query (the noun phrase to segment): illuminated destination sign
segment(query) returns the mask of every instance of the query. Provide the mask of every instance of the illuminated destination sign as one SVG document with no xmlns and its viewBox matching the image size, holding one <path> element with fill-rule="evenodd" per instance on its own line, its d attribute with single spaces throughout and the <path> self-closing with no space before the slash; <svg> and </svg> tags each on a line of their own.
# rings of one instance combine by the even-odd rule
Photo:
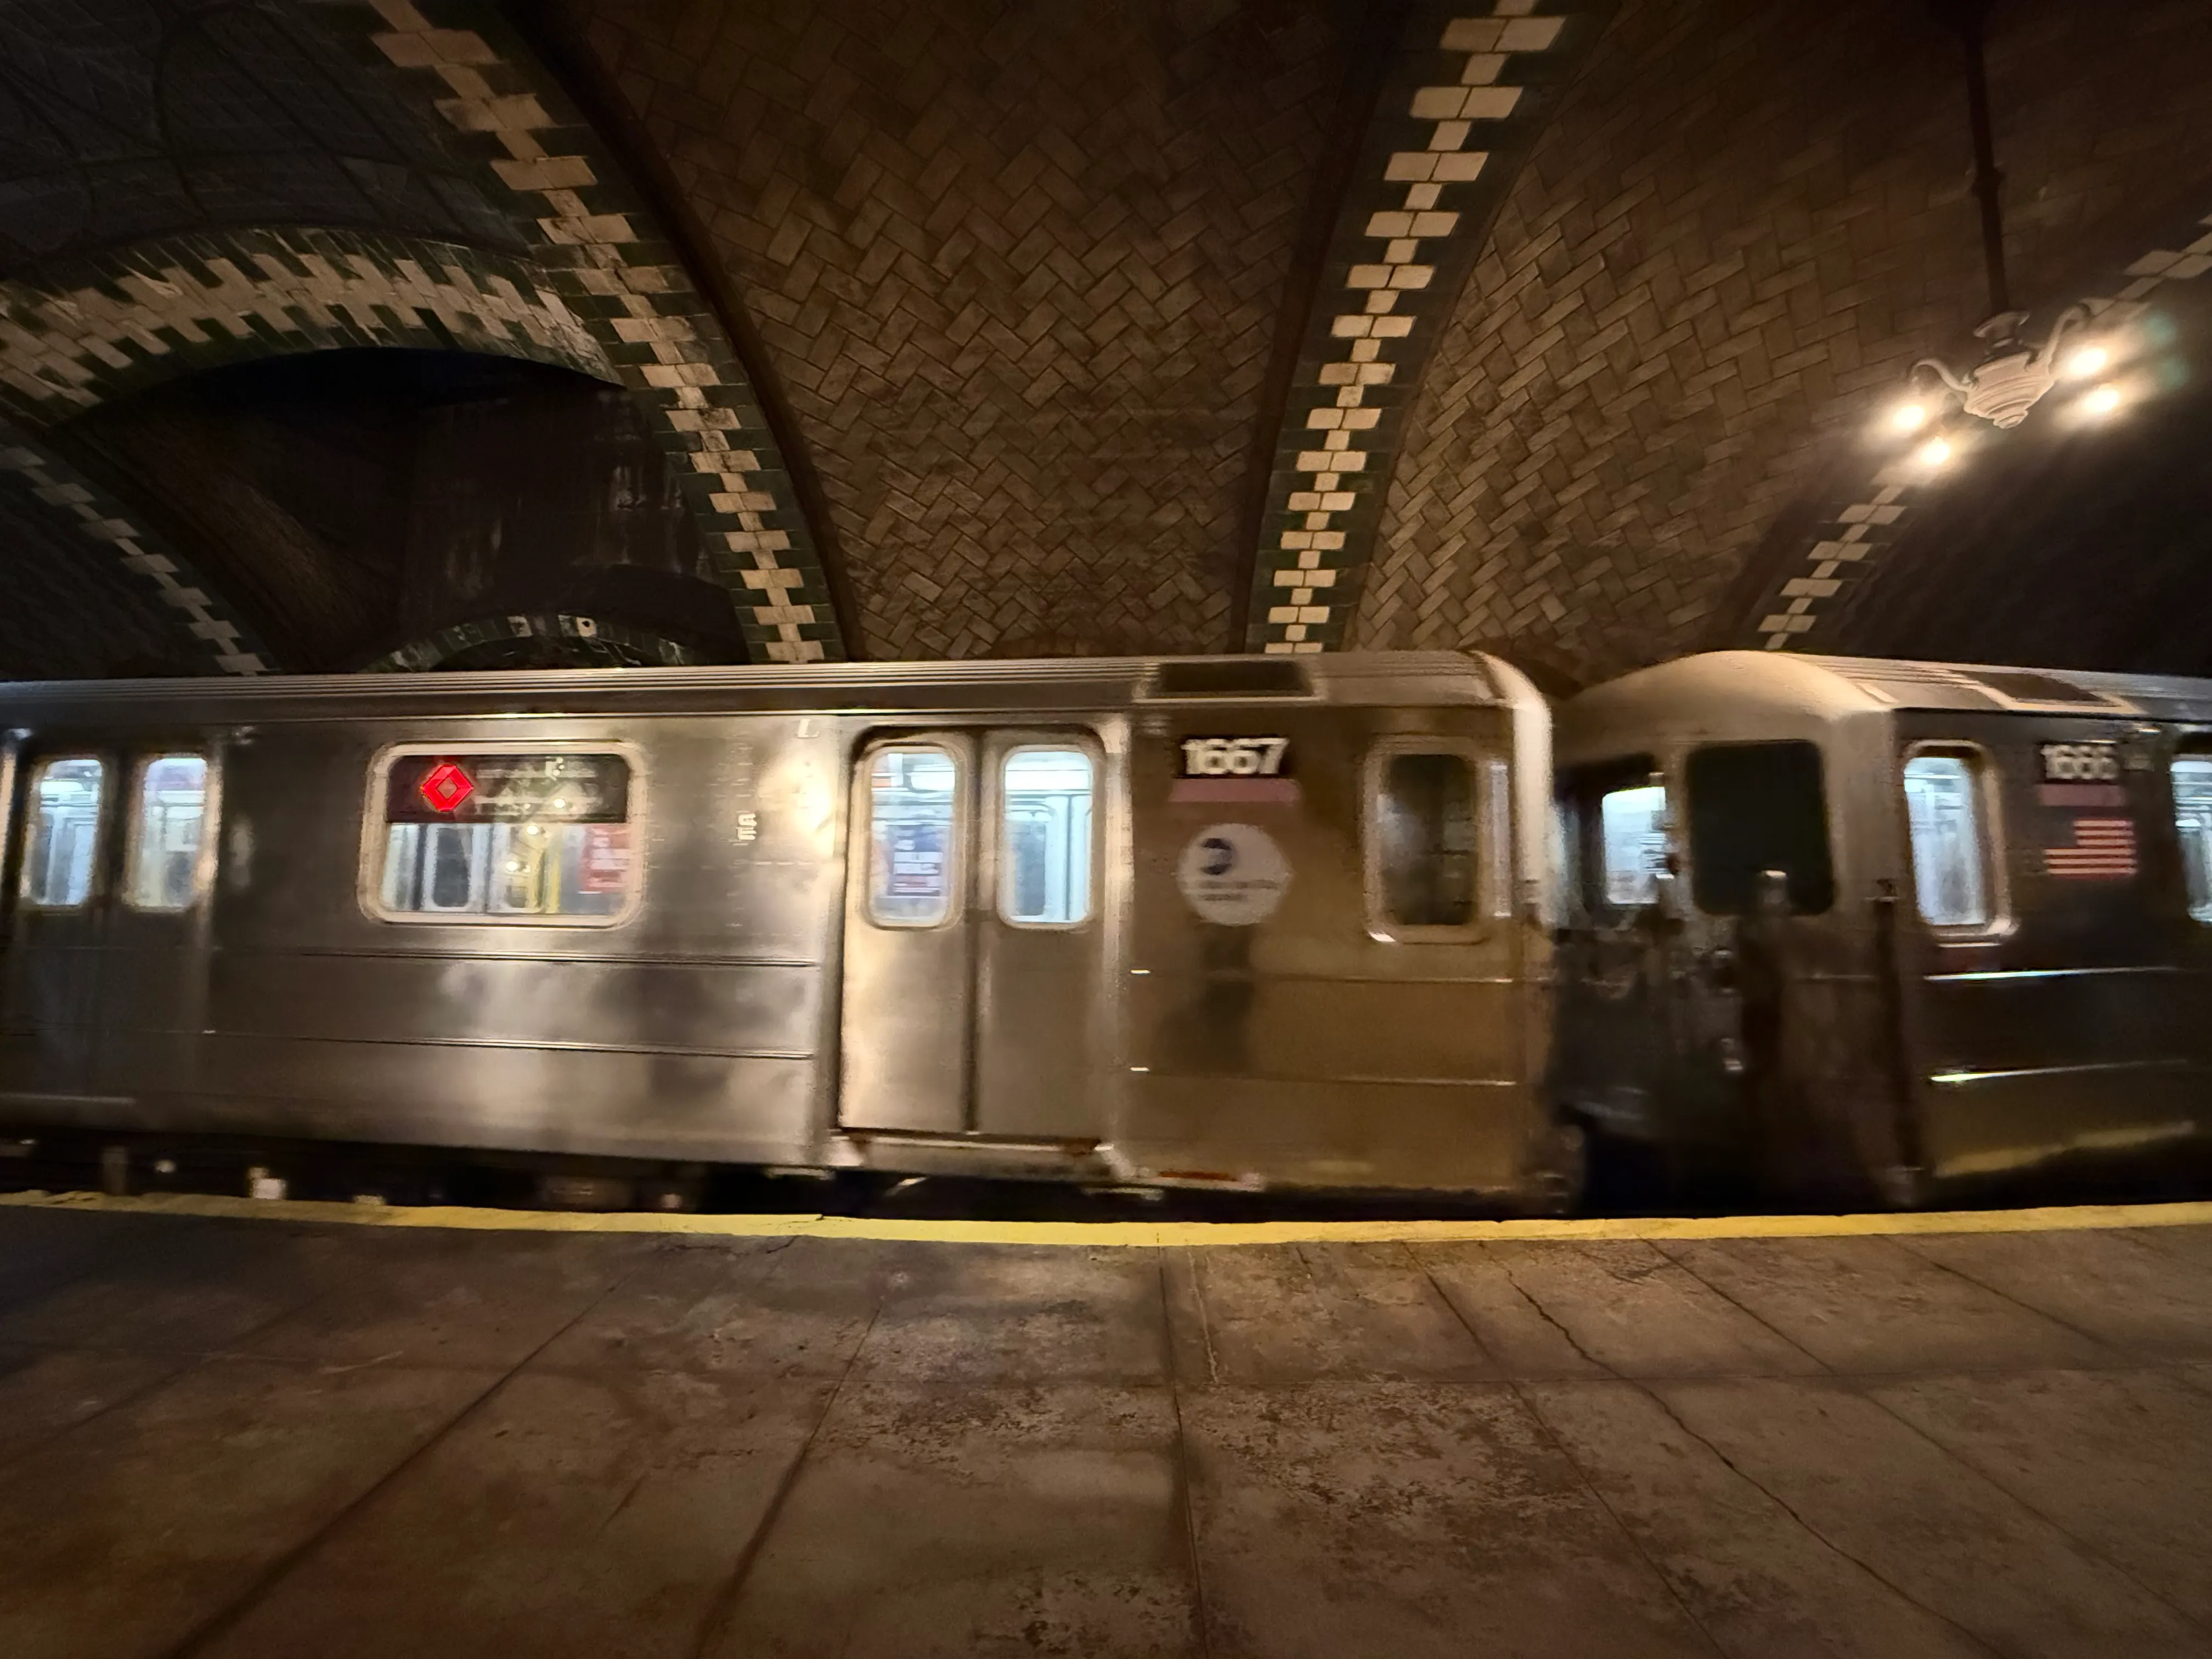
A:
<svg viewBox="0 0 2212 1659">
<path fill-rule="evenodd" d="M 401 756 L 393 761 L 387 776 L 386 818 L 389 823 L 623 823 L 629 817 L 629 765 L 621 756 L 599 754 L 457 754 Z"/>
</svg>

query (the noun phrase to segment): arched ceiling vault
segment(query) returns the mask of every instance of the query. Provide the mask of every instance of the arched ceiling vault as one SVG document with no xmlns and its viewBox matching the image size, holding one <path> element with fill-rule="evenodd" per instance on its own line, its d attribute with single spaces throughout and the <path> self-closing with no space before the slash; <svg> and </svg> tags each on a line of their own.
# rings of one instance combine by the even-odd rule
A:
<svg viewBox="0 0 2212 1659">
<path fill-rule="evenodd" d="M 2212 672 L 2212 637 L 2187 626 L 2212 519 L 2194 448 L 2212 339 L 2212 9 L 2166 0 L 1991 0 L 1987 54 L 2013 289 L 2039 333 L 2069 303 L 2089 305 L 2125 407 L 2092 422 L 2066 386 L 2010 434 L 1960 429 L 1943 466 L 1880 423 L 1918 357 L 1971 361 L 1984 298 L 1958 41 L 1920 0 L 25 0 L 0 15 L 0 411 L 16 428 L 1 489 L 38 505 L 44 592 L 66 580 L 93 520 L 132 523 L 208 610 L 199 617 L 126 563 L 97 580 L 121 660 L 169 625 L 172 659 L 222 666 L 1319 649 L 1407 646 L 1503 649 L 1561 687 L 1704 646 L 1919 651 Z M 318 554 L 317 467 L 348 465 L 337 426 L 283 443 L 284 410 L 342 395 L 347 353 L 425 350 L 510 364 L 413 405 L 368 489 L 403 492 L 410 551 Z M 327 386 L 232 372 L 287 356 L 331 362 Z M 325 559 L 313 627 L 277 589 Z"/>
</svg>

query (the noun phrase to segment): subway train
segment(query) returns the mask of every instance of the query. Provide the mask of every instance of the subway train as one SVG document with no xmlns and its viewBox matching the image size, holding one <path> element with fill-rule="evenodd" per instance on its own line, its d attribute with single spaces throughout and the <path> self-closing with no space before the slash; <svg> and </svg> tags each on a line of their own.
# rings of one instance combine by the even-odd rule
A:
<svg viewBox="0 0 2212 1659">
<path fill-rule="evenodd" d="M 91 1169 L 111 1191 L 241 1182 L 251 1193 L 389 1193 L 426 1169 L 556 1204 L 691 1206 L 729 1170 L 1018 1176 L 1099 1188 L 1442 1195 L 1517 1211 L 1571 1206 L 1595 1152 L 1642 1148 L 1671 1168 L 1728 1168 L 1780 1193 L 1906 1206 L 2087 1156 L 2156 1166 L 2203 1139 L 2204 964 L 2212 925 L 2212 684 L 1727 652 L 1650 668 L 1576 697 L 1553 711 L 1506 661 L 1447 653 L 479 673 L 0 686 L 0 1183 L 48 1184 Z"/>
</svg>

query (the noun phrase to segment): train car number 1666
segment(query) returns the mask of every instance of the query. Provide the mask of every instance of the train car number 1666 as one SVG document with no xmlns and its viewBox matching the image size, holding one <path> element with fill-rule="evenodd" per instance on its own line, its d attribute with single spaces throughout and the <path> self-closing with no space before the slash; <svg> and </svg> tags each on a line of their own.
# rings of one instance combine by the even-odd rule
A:
<svg viewBox="0 0 2212 1659">
<path fill-rule="evenodd" d="M 1181 775 L 1188 777 L 1242 776 L 1276 776 L 1287 775 L 1288 738 L 1278 736 L 1257 737 L 1190 737 L 1181 741 Z"/>
</svg>

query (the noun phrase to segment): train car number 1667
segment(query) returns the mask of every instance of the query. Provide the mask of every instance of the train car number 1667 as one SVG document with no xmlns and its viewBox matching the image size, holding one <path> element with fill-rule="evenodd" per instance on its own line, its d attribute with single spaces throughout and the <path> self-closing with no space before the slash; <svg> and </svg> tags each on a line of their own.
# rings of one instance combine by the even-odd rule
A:
<svg viewBox="0 0 2212 1659">
<path fill-rule="evenodd" d="M 1241 776 L 1275 776 L 1287 775 L 1288 738 L 1278 736 L 1256 737 L 1190 737 L 1181 741 L 1181 775 L 1187 777 Z"/>
</svg>

